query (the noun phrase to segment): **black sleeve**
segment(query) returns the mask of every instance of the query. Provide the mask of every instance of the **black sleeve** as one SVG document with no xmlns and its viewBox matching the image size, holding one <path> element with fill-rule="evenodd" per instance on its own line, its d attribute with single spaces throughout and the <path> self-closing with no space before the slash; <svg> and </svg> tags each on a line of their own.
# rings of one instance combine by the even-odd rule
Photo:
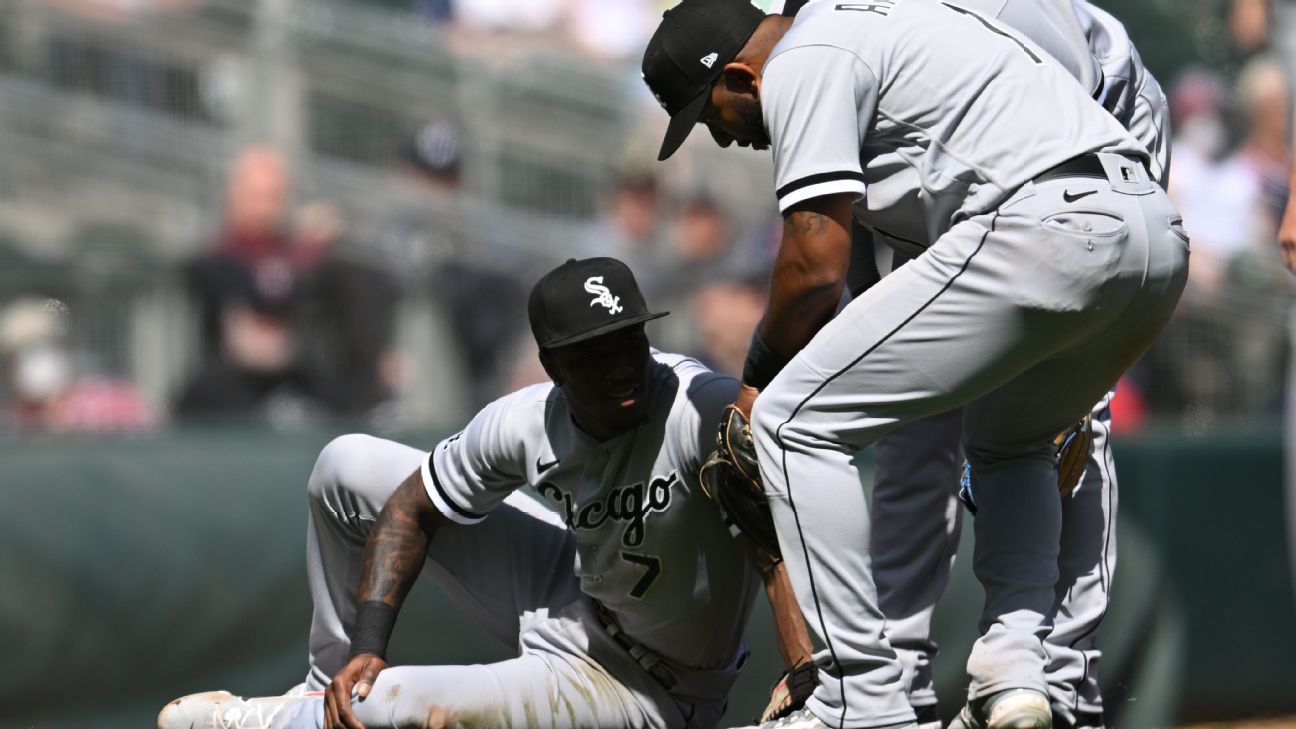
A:
<svg viewBox="0 0 1296 729">
<path fill-rule="evenodd" d="M 851 256 L 847 276 L 847 287 L 853 297 L 857 297 L 880 280 L 881 276 L 877 268 L 874 252 L 875 241 L 870 231 L 853 219 L 852 224 L 852 239 Z"/>
<path fill-rule="evenodd" d="M 784 16 L 791 17 L 796 15 L 799 11 L 809 0 L 786 0 L 782 13 Z"/>
</svg>

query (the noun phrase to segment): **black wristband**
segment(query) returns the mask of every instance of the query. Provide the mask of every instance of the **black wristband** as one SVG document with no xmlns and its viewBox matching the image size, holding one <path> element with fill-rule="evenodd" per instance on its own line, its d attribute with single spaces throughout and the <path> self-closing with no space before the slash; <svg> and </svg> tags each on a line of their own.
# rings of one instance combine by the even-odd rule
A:
<svg viewBox="0 0 1296 729">
<path fill-rule="evenodd" d="M 753 334 L 747 357 L 744 364 L 742 379 L 744 383 L 762 391 L 777 375 L 784 368 L 791 358 L 785 357 L 768 346 L 760 335 L 759 324 Z"/>
<path fill-rule="evenodd" d="M 397 608 L 382 601 L 371 600 L 360 604 L 357 609 L 353 634 L 351 642 L 350 656 L 354 657 L 361 654 L 372 654 L 385 658 L 385 654 L 398 612 Z"/>
</svg>

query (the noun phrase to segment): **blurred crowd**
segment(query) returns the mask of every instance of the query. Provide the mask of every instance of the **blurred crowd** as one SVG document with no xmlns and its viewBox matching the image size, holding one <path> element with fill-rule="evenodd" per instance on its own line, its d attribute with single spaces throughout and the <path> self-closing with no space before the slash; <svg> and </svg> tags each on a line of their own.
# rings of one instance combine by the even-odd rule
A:
<svg viewBox="0 0 1296 729">
<path fill-rule="evenodd" d="M 1191 278 L 1174 320 L 1156 345 L 1125 378 L 1118 405 L 1117 427 L 1127 430 L 1139 427 L 1149 414 L 1177 421 L 1187 432 L 1202 432 L 1212 424 L 1243 419 L 1278 419 L 1286 401 L 1289 344 L 1288 317 L 1296 298 L 1296 280 L 1285 267 L 1277 236 L 1291 190 L 1293 162 L 1292 91 L 1294 81 L 1290 45 L 1285 49 L 1274 29 L 1290 34 L 1296 8 L 1257 0 L 1235 0 L 1229 20 L 1231 51 L 1239 70 L 1232 79 L 1206 67 L 1188 67 L 1167 84 L 1173 135 L 1169 191 L 1192 238 Z M 1275 17 L 1276 7 L 1287 16 Z"/>
<path fill-rule="evenodd" d="M 666 193 L 645 162 L 621 169 L 601 202 L 599 214 L 575 228 L 568 250 L 532 258 L 490 246 L 486 221 L 473 220 L 460 195 L 463 131 L 448 121 L 432 121 L 413 134 L 394 170 L 403 182 L 386 215 L 366 236 L 352 235 L 340 208 L 324 201 L 295 202 L 292 172 L 284 156 L 269 146 L 250 145 L 233 159 L 225 186 L 222 223 L 179 273 L 192 307 L 196 346 L 194 370 L 170 402 L 151 408 L 125 381 L 80 376 L 66 344 L 69 311 L 58 299 L 19 298 L 0 311 L 0 347 L 5 352 L 9 426 L 29 430 L 144 430 L 159 424 L 163 412 L 175 421 L 257 420 L 287 426 L 328 417 L 398 423 L 410 366 L 396 333 L 402 299 L 424 298 L 432 303 L 448 334 L 429 369 L 440 378 L 462 373 L 466 407 L 477 408 L 509 389 L 542 379 L 523 311 L 531 282 L 558 257 L 612 255 L 632 264 L 652 305 L 675 312 L 654 335 L 656 346 L 692 353 L 721 371 L 739 372 L 749 337 L 763 309 L 763 277 L 773 245 L 773 224 L 743 231 L 723 204 L 701 189 L 678 197 Z"/>
<path fill-rule="evenodd" d="M 231 156 L 219 199 L 220 223 L 170 275 L 183 288 L 193 349 L 182 384 L 161 398 L 142 395 L 118 366 L 70 334 L 92 313 L 37 290 L 0 302 L 0 364 L 4 426 L 20 431 L 147 431 L 166 423 L 254 420 L 287 426 L 333 418 L 397 425 L 409 422 L 410 401 L 420 396 L 419 378 L 444 379 L 455 394 L 453 412 L 437 413 L 436 423 L 449 425 L 505 391 L 542 378 L 524 315 L 526 295 L 539 273 L 568 256 L 615 255 L 635 270 L 651 307 L 673 312 L 650 329 L 656 347 L 695 355 L 716 369 L 737 375 L 765 301 L 765 284 L 781 224 L 766 200 L 738 209 L 724 192 L 725 174 L 704 175 L 682 185 L 667 179 L 652 157 L 628 154 L 608 173 L 594 214 L 573 223 L 565 244 L 542 252 L 507 242 L 528 232 L 503 227 L 491 207 L 467 200 L 472 131 L 446 116 L 413 128 L 388 156 L 394 185 L 377 220 L 353 221 L 344 202 L 307 198 L 290 154 L 269 144 L 249 143 Z M 1195 66 L 1162 80 L 1169 97 L 1174 135 L 1169 187 L 1192 238 L 1191 280 L 1176 317 L 1158 344 L 1121 381 L 1115 427 L 1128 432 L 1160 418 L 1190 429 L 1242 418 L 1277 417 L 1283 405 L 1289 336 L 1285 324 L 1296 298 L 1296 278 L 1284 269 L 1276 232 L 1290 192 L 1292 77 L 1268 33 L 1274 27 L 1268 3 L 1234 0 L 1231 19 L 1236 74 Z M 346 0 L 448 27 L 483 51 L 494 38 L 512 46 L 521 36 L 545 36 L 597 56 L 633 62 L 667 2 L 654 0 Z M 43 0 L 111 22 L 131 13 L 197 11 L 205 0 Z M 185 79 L 169 79 L 130 92 L 148 95 L 150 88 L 186 89 Z M 421 336 L 435 341 L 431 351 L 408 346 Z M 138 82 L 149 74 L 118 56 Z M 87 63 L 86 47 L 65 54 Z"/>
</svg>

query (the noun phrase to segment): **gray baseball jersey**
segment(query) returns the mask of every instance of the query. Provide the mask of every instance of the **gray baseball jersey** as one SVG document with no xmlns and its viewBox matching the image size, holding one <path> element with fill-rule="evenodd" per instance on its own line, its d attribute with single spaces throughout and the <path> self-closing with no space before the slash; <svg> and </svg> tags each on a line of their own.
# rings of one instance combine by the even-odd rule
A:
<svg viewBox="0 0 1296 729">
<path fill-rule="evenodd" d="M 1103 68 L 1096 58 L 1090 53 L 1086 36 L 1072 0 L 952 0 L 957 4 L 981 13 L 985 17 L 995 18 L 1019 32 L 1045 50 L 1067 70 L 1091 96 L 1097 98 L 1103 82 Z"/>
<path fill-rule="evenodd" d="M 596 442 L 573 424 L 568 402 L 552 384 L 532 385 L 486 407 L 461 434 L 446 439 L 433 450 L 422 471 L 429 495 L 444 515 L 461 524 L 474 524 L 522 484 L 528 484 L 561 515 L 575 535 L 577 548 L 575 570 L 583 591 L 615 612 L 627 633 L 668 658 L 692 667 L 713 668 L 729 664 L 737 651 L 758 579 L 724 526 L 716 508 L 699 489 L 695 475 L 714 444 L 714 429 L 724 406 L 736 398 L 735 380 L 712 372 L 690 358 L 657 353 L 653 371 L 653 394 L 648 423 L 606 442 Z"/>
<path fill-rule="evenodd" d="M 1166 323 L 1187 277 L 1187 244 L 1175 210 L 1147 174 L 1147 152 L 1048 51 L 1003 23 L 965 7 L 935 0 L 839 2 L 829 0 L 804 6 L 764 66 L 761 102 L 774 157 L 778 203 L 783 211 L 803 200 L 836 193 L 856 194 L 855 217 L 874 231 L 920 255 L 851 302 L 798 353 L 755 402 L 753 429 L 783 553 L 796 594 L 824 649 L 815 655 L 826 678 L 806 706 L 830 726 L 876 725 L 913 720 L 901 669 L 889 647 L 871 569 L 871 521 L 850 453 L 913 421 L 965 404 L 962 429 L 978 495 L 976 572 L 987 592 L 980 637 L 968 662 L 972 700 L 1014 687 L 1049 693 L 1045 673 L 1063 527 L 1049 440 L 1095 404 Z M 1085 173 L 1041 174 L 1072 158 L 1083 158 Z"/>
<path fill-rule="evenodd" d="M 703 728 L 716 724 L 746 652 L 741 638 L 761 580 L 694 479 L 705 453 L 710 452 L 722 408 L 735 399 L 737 382 L 711 372 L 694 359 L 653 351 L 647 420 L 634 430 L 598 443 L 575 426 L 563 392 L 549 383 L 524 388 L 484 408 L 463 431 L 440 442 L 431 453 L 360 434 L 338 438 L 321 453 L 309 483 L 308 574 L 315 608 L 310 635 L 310 671 L 303 690 L 322 690 L 347 660 L 356 586 L 368 532 L 397 483 L 419 470 L 431 500 L 452 523 L 433 535 L 424 572 L 471 617 L 519 652 L 517 659 L 477 666 L 399 666 L 382 671 L 368 699 L 352 702 L 358 718 L 370 727 L 420 725 L 439 715 L 450 725 L 514 726 L 558 729 L 615 725 L 634 729 Z M 324 701 L 315 694 L 276 709 L 273 727 L 321 727 Z"/>
<path fill-rule="evenodd" d="M 938 649 L 930 635 L 932 610 L 946 586 L 960 536 L 962 508 L 957 495 L 962 459 L 959 410 L 909 424 L 880 439 L 875 450 L 876 467 L 872 505 L 875 524 L 872 540 L 879 604 L 888 621 L 888 636 L 899 657 L 909 698 L 921 718 L 934 715 L 936 700 L 931 663 Z M 1098 648 L 1099 625 L 1106 610 L 1116 550 L 1113 528 L 1117 499 L 1114 460 L 1106 444 L 1110 426 L 1110 393 L 1093 408 L 1095 434 L 1082 483 L 1063 504 L 1063 533 L 1059 558 L 1058 604 L 1053 629 L 1046 640 L 1048 688 L 1055 715 L 1070 724 L 1103 715 L 1097 675 L 1102 652 Z M 998 18 L 1037 43 L 1072 72 L 1085 88 L 1150 151 L 1152 176 L 1160 181 L 1168 160 L 1167 107 L 1154 78 L 1146 71 L 1121 24 L 1109 15 L 1081 0 L 956 0 L 962 5 Z M 890 251 L 880 246 L 882 271 L 890 268 Z M 867 237 L 856 245 L 872 250 Z"/>
<path fill-rule="evenodd" d="M 1160 85 L 1144 65 L 1123 24 L 1106 11 L 1084 0 L 953 0 L 958 4 L 996 18 L 1046 50 L 1124 127 L 1136 138 L 1149 153 L 1149 167 L 1153 178 L 1163 182 L 1169 162 L 1169 118 L 1168 105 Z"/>
<path fill-rule="evenodd" d="M 881 1 L 865 3 L 812 2 L 800 10 L 794 24 L 773 51 L 763 70 L 762 103 L 765 124 L 773 142 L 776 192 L 780 210 L 816 196 L 837 193 L 858 194 L 855 217 L 895 247 L 915 255 L 956 222 L 993 208 L 1034 176 L 1081 153 L 1102 151 L 1146 158 L 1144 148 L 1108 114 L 1092 102 L 1065 68 L 1037 45 L 993 19 L 958 5 L 931 0 Z M 891 40 L 900 37 L 930 41 L 899 44 Z"/>
<path fill-rule="evenodd" d="M 1144 145 L 1150 156 L 1149 164 L 1152 177 L 1160 182 L 1163 187 L 1167 184 L 1170 161 L 1170 125 L 1169 104 L 1159 83 L 1144 65 L 1123 24 L 1104 9 L 1083 0 L 1073 0 L 1075 10 L 1089 44 L 1089 50 L 1102 69 L 1102 84 L 1095 98 Z"/>
</svg>

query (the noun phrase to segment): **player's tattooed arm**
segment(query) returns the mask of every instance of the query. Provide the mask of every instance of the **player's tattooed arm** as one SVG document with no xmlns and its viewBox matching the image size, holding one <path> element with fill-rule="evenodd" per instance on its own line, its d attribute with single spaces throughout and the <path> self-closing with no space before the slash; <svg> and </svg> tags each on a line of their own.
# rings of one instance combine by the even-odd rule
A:
<svg viewBox="0 0 1296 729">
<path fill-rule="evenodd" d="M 761 336 L 771 349 L 788 357 L 799 351 L 834 314 L 844 288 L 850 260 L 852 194 L 837 194 L 818 197 L 798 203 L 785 212 L 782 241 L 772 271 L 770 301 L 761 324 Z"/>
<path fill-rule="evenodd" d="M 362 701 L 368 696 L 378 676 L 387 666 L 385 654 L 397 613 L 424 563 L 429 542 L 434 532 L 448 521 L 435 507 L 424 488 L 420 471 L 416 471 L 399 485 L 377 518 L 365 547 L 357 596 L 356 619 L 351 631 L 351 658 L 333 678 L 325 693 L 324 729 L 364 729 L 352 710 L 352 689 Z"/>
<path fill-rule="evenodd" d="M 1296 195 L 1290 195 L 1281 222 L 1278 237 L 1284 263 L 1291 272 L 1296 273 Z M 1290 179 L 1291 185 L 1296 186 L 1296 159 L 1292 163 Z M 1288 189 L 1296 189 L 1292 187 Z"/>
<path fill-rule="evenodd" d="M 436 508 L 427 494 L 419 470 L 405 479 L 392 495 L 378 517 L 365 547 L 357 599 L 358 604 L 373 601 L 380 601 L 398 609 L 423 566 L 431 536 L 446 519 Z"/>
</svg>

